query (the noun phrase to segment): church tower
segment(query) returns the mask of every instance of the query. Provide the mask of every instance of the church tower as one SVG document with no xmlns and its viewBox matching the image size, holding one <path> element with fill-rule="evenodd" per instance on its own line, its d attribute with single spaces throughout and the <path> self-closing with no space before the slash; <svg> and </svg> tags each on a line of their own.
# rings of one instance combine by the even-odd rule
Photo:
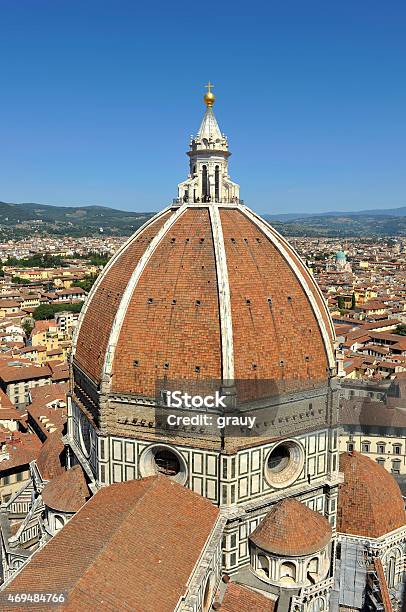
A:
<svg viewBox="0 0 406 612">
<path fill-rule="evenodd" d="M 328 609 L 333 580 L 338 487 L 337 394 L 333 325 L 322 294 L 303 262 L 287 240 L 240 200 L 239 186 L 228 177 L 229 145 L 213 114 L 214 95 L 209 84 L 205 98 L 206 110 L 199 131 L 190 143 L 188 179 L 178 185 L 178 197 L 137 231 L 113 257 L 97 279 L 82 310 L 74 342 L 67 439 L 72 463 L 80 462 L 95 488 L 160 473 L 205 497 L 221 509 L 222 522 L 216 576 L 225 571 L 270 597 L 279 597 L 295 612 Z M 208 430 L 190 425 L 168 427 L 169 407 L 162 405 L 160 391 L 168 384 L 194 384 L 212 389 L 218 380 L 219 388 L 232 389 L 231 414 L 255 418 L 255 426 Z M 274 532 L 279 523 L 284 533 Z"/>
</svg>

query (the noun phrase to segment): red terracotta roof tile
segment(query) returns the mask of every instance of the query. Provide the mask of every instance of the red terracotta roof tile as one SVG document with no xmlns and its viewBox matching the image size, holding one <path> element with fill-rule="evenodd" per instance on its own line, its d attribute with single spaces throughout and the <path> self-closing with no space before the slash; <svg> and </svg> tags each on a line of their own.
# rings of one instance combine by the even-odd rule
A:
<svg viewBox="0 0 406 612">
<path fill-rule="evenodd" d="M 62 441 L 60 432 L 56 431 L 48 435 L 47 439 L 43 444 L 37 459 L 37 466 L 43 479 L 46 480 L 50 480 L 64 472 L 64 461 L 63 459 L 64 445 Z"/>
<path fill-rule="evenodd" d="M 148 224 L 102 274 L 100 283 L 91 294 L 78 333 L 74 362 L 99 384 L 114 318 L 121 303 L 123 316 L 112 362 L 112 391 L 154 396 L 156 380 L 165 376 L 175 379 L 222 379 L 221 326 L 219 300 L 215 247 L 209 208 L 191 206 L 181 214 L 156 247 L 145 266 L 127 304 L 122 302 L 130 277 L 151 239 L 162 225 L 163 219 Z M 230 291 L 235 378 L 242 380 L 272 379 L 293 382 L 300 387 L 328 379 L 331 353 L 332 325 L 326 305 L 306 267 L 291 247 L 270 226 L 267 231 L 283 244 L 283 249 L 276 246 L 265 234 L 260 224 L 253 221 L 240 210 L 222 208 L 220 212 Z M 306 286 L 301 285 L 293 266 Z M 326 330 L 324 338 L 320 327 Z"/>
<path fill-rule="evenodd" d="M 73 612 L 88 610 L 135 610 L 145 612 L 172 612 L 187 589 L 187 583 L 216 522 L 219 512 L 208 500 L 163 476 L 110 485 L 98 491 L 51 541 L 32 556 L 31 560 L 6 588 L 3 594 L 34 591 L 53 592 L 68 591 L 68 601 L 55 609 Z M 27 612 L 42 609 L 29 604 L 14 610 Z"/>
<path fill-rule="evenodd" d="M 75 465 L 70 469 L 65 471 L 51 480 L 44 488 L 42 492 L 42 497 L 45 504 L 54 510 L 65 512 L 77 512 L 83 505 L 90 496 L 90 492 L 82 469 L 80 465 Z"/>
<path fill-rule="evenodd" d="M 267 597 L 244 586 L 231 582 L 230 582 L 227 587 L 220 609 L 221 612 L 274 612 L 276 609 L 276 601 L 272 600 Z"/>
<path fill-rule="evenodd" d="M 298 556 L 312 554 L 323 549 L 331 541 L 332 529 L 326 518 L 319 513 L 312 510 L 304 504 L 293 498 L 287 498 L 274 505 L 256 529 L 250 536 L 250 540 L 262 549 L 277 555 Z"/>
<path fill-rule="evenodd" d="M 338 500 L 337 531 L 343 533 L 374 538 L 378 538 L 406 524 L 406 517 L 403 499 L 399 486 L 393 477 L 379 464 L 365 456 L 355 451 L 351 453 L 344 453 L 340 455 L 340 470 L 344 475 L 344 482 L 340 487 Z"/>
</svg>

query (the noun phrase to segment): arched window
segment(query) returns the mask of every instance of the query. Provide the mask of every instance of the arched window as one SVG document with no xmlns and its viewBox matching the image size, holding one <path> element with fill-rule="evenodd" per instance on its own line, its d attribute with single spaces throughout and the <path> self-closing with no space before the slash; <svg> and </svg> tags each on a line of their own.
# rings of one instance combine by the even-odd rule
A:
<svg viewBox="0 0 406 612">
<path fill-rule="evenodd" d="M 311 559 L 308 564 L 308 570 L 307 568 L 308 573 L 313 574 L 318 574 L 319 570 L 319 560 L 316 556 L 315 558 Z"/>
<path fill-rule="evenodd" d="M 213 576 L 212 574 L 207 578 L 206 582 L 203 597 L 203 612 L 208 612 L 211 606 L 211 602 L 213 595 Z"/>
<path fill-rule="evenodd" d="M 58 515 L 56 515 L 54 516 L 55 526 L 55 531 L 57 531 L 61 529 L 64 525 L 64 521 L 62 517 Z"/>
<path fill-rule="evenodd" d="M 263 573 L 266 577 L 269 577 L 269 563 L 268 558 L 264 555 L 259 554 L 261 555 L 258 555 L 258 568 L 259 573 Z"/>
<path fill-rule="evenodd" d="M 294 584 L 296 580 L 296 566 L 292 563 L 286 562 L 281 564 L 280 569 L 280 582 L 283 582 L 285 584 Z"/>
<path fill-rule="evenodd" d="M 396 560 L 393 556 L 389 559 L 388 568 L 388 587 L 392 589 L 395 585 L 395 574 Z"/>
<path fill-rule="evenodd" d="M 309 605 L 308 610 L 308 612 L 321 612 L 327 610 L 326 605 L 325 599 L 322 597 L 318 597 L 312 601 Z"/>
<path fill-rule="evenodd" d="M 217 164 L 215 167 L 215 201 L 219 203 L 219 167 Z"/>
<path fill-rule="evenodd" d="M 401 560 L 401 552 L 397 549 L 391 551 L 387 563 L 387 581 L 389 588 L 394 588 L 401 579 L 401 574 L 396 574 L 396 562 Z"/>
<path fill-rule="evenodd" d="M 206 165 L 203 165 L 202 180 L 202 201 L 204 202 L 208 201 L 209 195 L 210 195 L 208 178 L 207 167 Z"/>
</svg>

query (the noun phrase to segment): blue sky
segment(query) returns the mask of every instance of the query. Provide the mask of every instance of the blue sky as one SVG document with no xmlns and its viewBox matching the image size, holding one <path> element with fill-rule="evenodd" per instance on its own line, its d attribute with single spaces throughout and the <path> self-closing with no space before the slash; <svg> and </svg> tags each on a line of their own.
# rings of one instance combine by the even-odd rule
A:
<svg viewBox="0 0 406 612">
<path fill-rule="evenodd" d="M 30 201 L 60 205 L 97 204 L 138 211 L 157 210 L 168 204 L 187 172 L 186 152 L 190 134 L 197 130 L 204 110 L 202 95 L 208 78 L 215 84 L 217 119 L 231 146 L 230 174 L 241 186 L 241 195 L 251 207 L 262 213 L 387 208 L 406 205 L 406 3 L 399 1 L 281 1 L 143 2 L 120 0 L 0 0 L 0 201 Z"/>
</svg>

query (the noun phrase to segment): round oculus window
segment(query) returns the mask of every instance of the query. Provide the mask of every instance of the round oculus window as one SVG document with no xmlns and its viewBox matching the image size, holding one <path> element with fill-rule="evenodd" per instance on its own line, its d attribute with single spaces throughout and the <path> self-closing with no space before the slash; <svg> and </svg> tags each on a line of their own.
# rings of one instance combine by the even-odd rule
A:
<svg viewBox="0 0 406 612">
<path fill-rule="evenodd" d="M 283 488 L 290 485 L 298 479 L 303 469 L 304 463 L 304 451 L 302 446 L 297 442 L 293 440 L 287 440 L 276 445 L 267 455 L 265 469 L 265 475 L 268 482 L 273 488 Z"/>
<path fill-rule="evenodd" d="M 142 477 L 160 474 L 170 478 L 181 484 L 185 484 L 187 479 L 187 467 L 184 458 L 177 450 L 165 445 L 153 445 L 144 450 L 140 459 L 140 472 Z"/>
</svg>

